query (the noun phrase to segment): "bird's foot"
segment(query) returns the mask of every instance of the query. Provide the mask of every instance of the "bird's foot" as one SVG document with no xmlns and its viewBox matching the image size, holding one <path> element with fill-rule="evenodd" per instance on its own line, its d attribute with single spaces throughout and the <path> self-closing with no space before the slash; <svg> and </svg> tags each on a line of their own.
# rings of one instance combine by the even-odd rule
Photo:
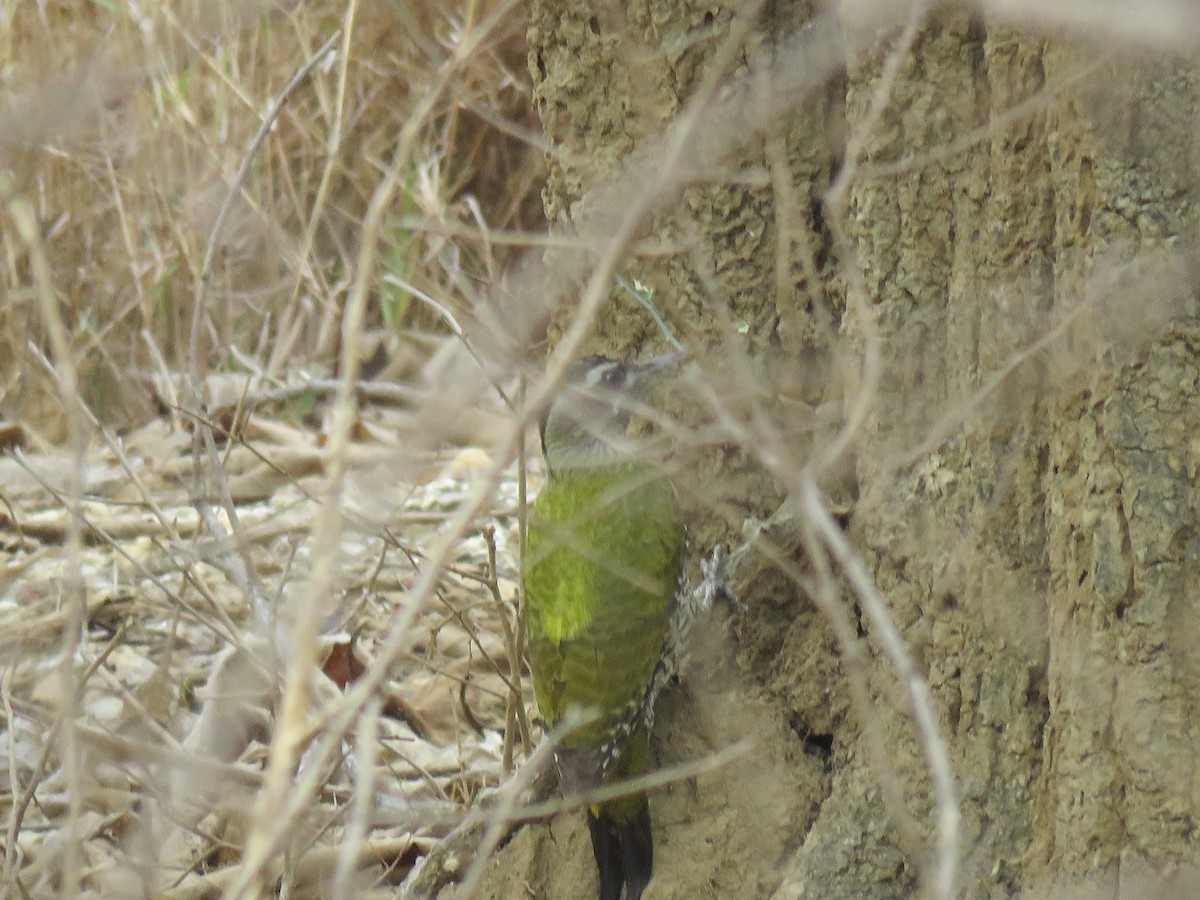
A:
<svg viewBox="0 0 1200 900">
<path fill-rule="evenodd" d="M 702 596 L 701 602 L 705 611 L 710 610 L 715 601 L 723 597 L 728 601 L 736 614 L 741 615 L 746 613 L 747 607 L 728 580 L 731 569 L 731 556 L 727 547 L 723 544 L 716 544 L 707 558 L 702 560 L 700 564 L 702 579 L 694 590 Z"/>
</svg>

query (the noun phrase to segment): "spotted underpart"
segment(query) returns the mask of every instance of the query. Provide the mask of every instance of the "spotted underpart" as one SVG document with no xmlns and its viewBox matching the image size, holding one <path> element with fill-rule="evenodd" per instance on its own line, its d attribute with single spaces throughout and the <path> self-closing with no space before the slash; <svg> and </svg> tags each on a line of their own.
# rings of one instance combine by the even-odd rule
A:
<svg viewBox="0 0 1200 900">
<path fill-rule="evenodd" d="M 653 730 L 657 700 L 662 688 L 678 675 L 686 653 L 691 631 L 697 620 L 708 613 L 719 596 L 728 596 L 737 604 L 737 598 L 726 581 L 725 573 L 727 554 L 724 547 L 717 546 L 709 557 L 701 562 L 701 580 L 696 584 L 684 573 L 677 582 L 667 637 L 653 674 L 644 694 L 639 700 L 629 703 L 610 735 L 597 748 L 581 749 L 559 748 L 555 754 L 565 793 L 583 792 L 601 785 L 617 766 L 622 752 L 634 732 L 642 728 L 648 733 Z"/>
</svg>

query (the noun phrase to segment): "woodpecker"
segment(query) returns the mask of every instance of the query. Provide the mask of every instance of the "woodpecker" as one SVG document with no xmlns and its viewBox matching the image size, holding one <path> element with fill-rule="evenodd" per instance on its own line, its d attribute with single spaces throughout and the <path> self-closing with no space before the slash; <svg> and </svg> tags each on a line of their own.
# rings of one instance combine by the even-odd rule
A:
<svg viewBox="0 0 1200 900">
<path fill-rule="evenodd" d="M 635 413 L 655 379 L 683 353 L 637 361 L 588 356 L 576 361 L 567 373 L 564 388 L 541 422 L 541 443 L 549 475 L 529 513 L 524 585 L 531 668 L 540 713 L 550 727 L 558 726 L 573 710 L 579 717 L 558 742 L 555 752 L 562 790 L 568 796 L 644 775 L 650 764 L 649 738 L 658 690 L 675 669 L 671 644 L 679 625 L 673 619 L 684 564 L 685 532 L 674 489 L 652 462 L 638 458 L 629 431 Z M 651 878 L 653 863 L 652 827 L 646 793 L 636 792 L 589 807 L 587 818 L 599 879 L 599 900 L 639 900 Z"/>
</svg>

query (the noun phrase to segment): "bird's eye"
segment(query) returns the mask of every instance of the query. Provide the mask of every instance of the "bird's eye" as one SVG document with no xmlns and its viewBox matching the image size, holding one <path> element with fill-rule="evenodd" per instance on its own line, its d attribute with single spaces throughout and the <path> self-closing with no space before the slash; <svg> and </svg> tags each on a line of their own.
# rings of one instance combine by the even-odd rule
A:
<svg viewBox="0 0 1200 900">
<path fill-rule="evenodd" d="M 620 388 L 624 383 L 626 375 L 623 367 L 618 365 L 607 368 L 602 374 L 601 379 L 605 387 L 612 389 Z"/>
</svg>

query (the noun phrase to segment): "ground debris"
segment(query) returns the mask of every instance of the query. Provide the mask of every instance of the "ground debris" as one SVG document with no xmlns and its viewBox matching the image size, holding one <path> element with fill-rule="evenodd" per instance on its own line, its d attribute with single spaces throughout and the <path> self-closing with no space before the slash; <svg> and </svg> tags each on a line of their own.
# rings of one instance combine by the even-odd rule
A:
<svg viewBox="0 0 1200 900">
<path fill-rule="evenodd" d="M 0 659 L 0 819 L 8 833 L 0 892 L 54 897 L 64 883 L 71 844 L 82 886 L 105 896 L 209 897 L 237 878 L 274 730 L 289 625 L 306 596 L 311 540 L 328 463 L 317 434 L 289 425 L 259 423 L 244 454 L 229 454 L 228 481 L 255 489 L 234 491 L 236 524 L 221 503 L 194 504 L 188 486 L 191 439 L 156 421 L 89 456 L 81 517 L 82 545 L 70 549 L 69 471 L 64 457 L 28 453 L 0 458 Z M 359 893 L 399 882 L 436 841 L 455 828 L 480 791 L 501 781 L 510 667 L 500 616 L 515 616 L 518 547 L 515 479 L 506 474 L 491 505 L 467 531 L 426 608 L 417 611 L 403 651 L 366 711 L 347 733 L 336 760 L 321 770 L 317 801 L 290 822 L 289 850 L 268 866 L 267 877 L 303 896 L 330 882 L 339 866 Z M 345 693 L 374 665 L 390 625 L 411 601 L 417 571 L 440 530 L 472 491 L 472 478 L 491 463 L 481 450 L 458 451 L 400 466 L 402 448 L 369 438 L 351 451 L 337 596 L 330 598 L 321 641 L 325 662 L 310 678 L 310 741 L 315 743 Z M 485 525 L 494 529 L 498 571 L 489 574 Z M 521 702 L 533 702 L 526 675 L 521 675 Z M 358 799 L 362 785 L 370 785 L 370 803 Z M 308 776 L 306 754 L 295 779 Z"/>
</svg>

